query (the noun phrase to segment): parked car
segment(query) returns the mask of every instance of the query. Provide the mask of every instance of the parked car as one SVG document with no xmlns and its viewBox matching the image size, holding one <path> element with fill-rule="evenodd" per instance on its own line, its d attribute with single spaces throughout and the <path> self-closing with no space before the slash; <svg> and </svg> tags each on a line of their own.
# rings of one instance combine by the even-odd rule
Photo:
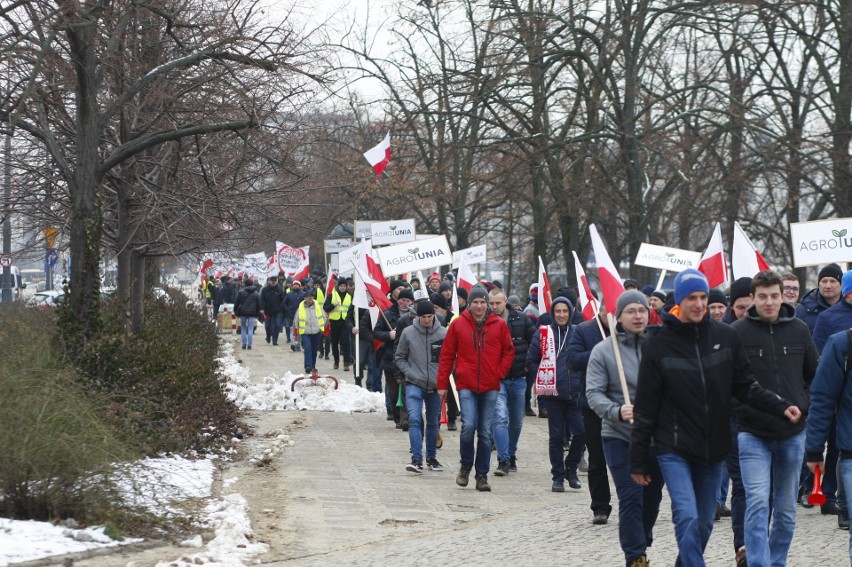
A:
<svg viewBox="0 0 852 567">
<path fill-rule="evenodd" d="M 50 290 L 46 291 L 41 291 L 34 294 L 27 300 L 26 305 L 36 309 L 46 309 L 55 308 L 64 303 L 66 299 L 63 291 L 59 290 Z"/>
</svg>

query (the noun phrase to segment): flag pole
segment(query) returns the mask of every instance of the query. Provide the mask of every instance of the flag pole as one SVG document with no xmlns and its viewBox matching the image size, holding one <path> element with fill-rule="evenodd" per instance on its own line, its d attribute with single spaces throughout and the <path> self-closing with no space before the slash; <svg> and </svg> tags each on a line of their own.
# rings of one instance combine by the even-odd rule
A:
<svg viewBox="0 0 852 567">
<path fill-rule="evenodd" d="M 667 274 L 667 270 L 666 269 L 662 269 L 661 273 L 656 286 L 656 289 L 662 289 L 663 283 L 665 278 Z"/>
<path fill-rule="evenodd" d="M 610 337 L 612 341 L 621 386 L 625 404 L 631 404 L 628 388 L 624 371 L 623 364 L 617 338 L 616 324 L 615 319 L 611 313 L 607 313 L 610 331 Z M 631 419 L 629 423 L 633 423 L 633 419 Z"/>
<path fill-rule="evenodd" d="M 353 303 L 352 303 L 355 334 L 355 346 L 354 350 L 355 366 L 355 373 L 356 379 L 360 377 L 362 384 L 364 378 L 361 374 L 360 355 L 360 322 L 359 307 L 354 305 L 354 292 L 353 294 Z M 354 271 L 353 278 L 357 290 L 359 274 L 357 270 Z"/>
</svg>

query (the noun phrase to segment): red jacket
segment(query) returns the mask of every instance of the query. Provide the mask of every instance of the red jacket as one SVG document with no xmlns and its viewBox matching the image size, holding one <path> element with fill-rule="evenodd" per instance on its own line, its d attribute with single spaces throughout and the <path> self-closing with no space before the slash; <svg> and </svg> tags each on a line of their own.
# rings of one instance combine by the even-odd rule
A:
<svg viewBox="0 0 852 567">
<path fill-rule="evenodd" d="M 466 310 L 448 327 L 441 351 L 438 371 L 437 386 L 438 390 L 447 390 L 449 386 L 449 374 L 454 373 L 457 390 L 467 389 L 477 393 L 500 389 L 501 379 L 510 372 L 515 352 L 508 326 L 500 316 L 489 312 L 480 333 L 470 311 Z"/>
</svg>

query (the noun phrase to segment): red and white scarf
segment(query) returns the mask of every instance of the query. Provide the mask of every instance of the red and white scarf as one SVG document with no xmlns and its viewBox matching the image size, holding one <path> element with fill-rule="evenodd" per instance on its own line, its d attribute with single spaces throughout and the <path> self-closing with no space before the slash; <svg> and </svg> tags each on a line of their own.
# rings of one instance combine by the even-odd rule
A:
<svg viewBox="0 0 852 567">
<path fill-rule="evenodd" d="M 534 395 L 553 396 L 557 396 L 556 375 L 557 352 L 551 326 L 540 326 L 540 335 L 541 359 L 535 381 L 533 392 Z"/>
</svg>

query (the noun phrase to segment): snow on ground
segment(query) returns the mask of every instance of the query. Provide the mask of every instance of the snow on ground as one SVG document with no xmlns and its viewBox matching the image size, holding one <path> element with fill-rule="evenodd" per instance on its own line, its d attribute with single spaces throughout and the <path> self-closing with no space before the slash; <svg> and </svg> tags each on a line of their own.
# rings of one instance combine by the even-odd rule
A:
<svg viewBox="0 0 852 567">
<path fill-rule="evenodd" d="M 218 359 L 221 373 L 228 378 L 225 388 L 230 399 L 243 410 L 266 411 L 309 410 L 337 412 L 385 412 L 384 394 L 371 392 L 340 379 L 339 389 L 335 390 L 332 381 L 327 379 L 313 380 L 301 380 L 296 385 L 295 392 L 291 391 L 292 384 L 301 374 L 295 375 L 288 371 L 282 376 L 272 375 L 264 377 L 258 381 L 252 380 L 249 369 L 237 361 L 233 354 L 233 345 L 227 341 L 222 347 L 222 356 Z"/>
<path fill-rule="evenodd" d="M 182 547 L 203 549 L 157 567 L 180 567 L 203 564 L 208 566 L 241 567 L 252 562 L 253 557 L 268 550 L 266 545 L 254 542 L 245 499 L 237 493 L 226 494 L 217 499 L 211 499 L 215 465 L 210 459 L 189 459 L 181 457 L 143 459 L 120 469 L 119 486 L 126 489 L 126 499 L 129 505 L 139 506 L 165 517 L 180 515 L 178 503 L 190 499 L 210 499 L 199 522 L 200 526 L 213 531 L 213 539 L 205 543 L 199 534 L 181 543 Z M 225 386 L 228 396 L 240 409 L 260 411 L 309 410 L 340 412 L 385 412 L 384 396 L 341 381 L 339 389 L 333 390 L 333 382 L 326 380 L 303 380 L 297 383 L 294 393 L 290 387 L 298 375 L 287 372 L 281 377 L 274 375 L 264 377 L 255 383 L 249 370 L 234 358 L 233 344 L 223 341 L 219 360 L 220 371 L 227 379 Z M 45 522 L 17 521 L 0 518 L 0 567 L 15 563 L 109 547 L 140 541 L 127 539 L 118 543 L 105 535 L 103 526 L 73 529 Z M 253 462 L 275 454 L 292 441 L 282 430 L 273 433 L 263 453 L 252 457 Z M 223 483 L 226 492 L 235 481 Z"/>
</svg>

